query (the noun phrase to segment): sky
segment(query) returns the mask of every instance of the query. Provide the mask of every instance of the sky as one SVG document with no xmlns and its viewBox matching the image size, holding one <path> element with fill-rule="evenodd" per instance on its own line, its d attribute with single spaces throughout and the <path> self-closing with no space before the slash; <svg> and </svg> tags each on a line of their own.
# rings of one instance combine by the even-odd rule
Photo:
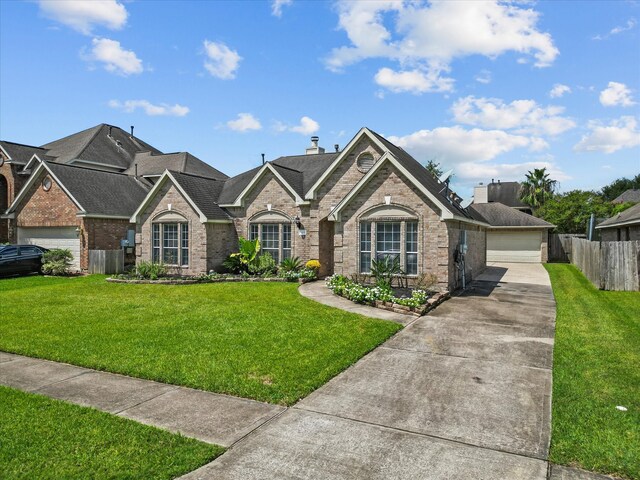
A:
<svg viewBox="0 0 640 480">
<path fill-rule="evenodd" d="M 328 151 L 344 146 L 365 125 L 411 153 L 419 162 L 437 161 L 445 171 L 453 168 L 452 187 L 465 199 L 479 182 L 522 180 L 529 169 L 546 167 L 564 192 L 574 189 L 598 189 L 616 179 L 640 174 L 640 1 L 355 1 L 190 1 L 56 0 L 27 1 L 1 0 L 0 5 L 0 139 L 37 146 L 102 123 L 135 128 L 135 135 L 165 152 L 188 151 L 231 176 L 260 165 L 262 152 L 269 159 L 303 153 L 314 134 Z"/>
</svg>

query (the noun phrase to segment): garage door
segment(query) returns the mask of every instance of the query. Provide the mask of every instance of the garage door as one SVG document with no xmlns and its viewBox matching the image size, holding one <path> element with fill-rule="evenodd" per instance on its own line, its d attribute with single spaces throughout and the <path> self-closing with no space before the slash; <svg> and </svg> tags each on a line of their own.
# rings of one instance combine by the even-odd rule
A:
<svg viewBox="0 0 640 480">
<path fill-rule="evenodd" d="M 70 250 L 73 256 L 72 270 L 80 270 L 80 240 L 76 231 L 76 227 L 18 227 L 18 244 L 31 244 L 50 249 L 57 248 L 65 248 Z"/>
<path fill-rule="evenodd" d="M 487 232 L 487 262 L 537 263 L 541 263 L 541 232 L 495 232 Z"/>
</svg>

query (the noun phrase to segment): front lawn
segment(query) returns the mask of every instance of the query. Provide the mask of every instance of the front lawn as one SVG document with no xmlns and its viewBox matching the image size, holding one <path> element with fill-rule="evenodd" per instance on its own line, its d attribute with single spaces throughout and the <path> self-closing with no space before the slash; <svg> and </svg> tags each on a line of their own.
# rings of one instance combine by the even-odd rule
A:
<svg viewBox="0 0 640 480">
<path fill-rule="evenodd" d="M 193 470 L 211 461 L 223 452 L 223 448 L 198 441 L 95 410 L 0 386 L 0 478 L 25 479 L 117 478 L 122 479 L 170 479 Z"/>
<path fill-rule="evenodd" d="M 557 303 L 557 312 L 553 375 L 552 431 L 550 460 L 555 463 L 582 467 L 588 470 L 640 479 L 640 292 L 611 292 L 597 290 L 573 265 L 547 264 Z M 618 411 L 617 406 L 625 407 L 627 411 Z"/>
<path fill-rule="evenodd" d="M 132 285 L 107 283 L 102 275 L 74 278 L 26 277 L 0 280 L 0 350 L 65 362 L 72 364 L 216 392 L 225 393 L 280 404 L 292 404 L 329 380 L 401 328 L 398 324 L 364 317 L 322 305 L 301 296 L 297 291 L 297 283 L 225 283 L 194 285 Z"/>
</svg>

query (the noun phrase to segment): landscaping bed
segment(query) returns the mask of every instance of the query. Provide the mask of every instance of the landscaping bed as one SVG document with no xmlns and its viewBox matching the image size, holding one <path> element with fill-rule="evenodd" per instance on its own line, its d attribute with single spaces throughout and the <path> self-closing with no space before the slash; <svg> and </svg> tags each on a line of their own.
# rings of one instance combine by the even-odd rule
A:
<svg viewBox="0 0 640 480">
<path fill-rule="evenodd" d="M 563 264 L 545 264 L 550 276 L 557 307 L 556 330 L 554 352 L 552 409 L 552 434 L 549 461 L 560 464 L 580 467 L 584 469 L 634 479 L 640 478 L 640 293 L 601 291 L 595 288 L 575 266 Z"/>
<path fill-rule="evenodd" d="M 211 461 L 225 451 L 222 447 L 211 445 L 113 415 L 95 410 L 0 386 L 0 478 L 49 478 L 53 479 L 90 478 L 94 479 L 119 478 L 146 478 L 171 479 L 187 473 Z"/>
<path fill-rule="evenodd" d="M 296 283 L 278 282 L 227 282 L 196 284 L 187 289 L 177 285 L 127 285 L 106 282 L 103 274 L 74 278 L 35 276 L 0 280 L 0 350 L 173 384 L 280 404 L 291 405 L 325 383 L 394 334 L 401 326 L 395 323 L 366 317 L 319 304 L 300 295 Z"/>
</svg>

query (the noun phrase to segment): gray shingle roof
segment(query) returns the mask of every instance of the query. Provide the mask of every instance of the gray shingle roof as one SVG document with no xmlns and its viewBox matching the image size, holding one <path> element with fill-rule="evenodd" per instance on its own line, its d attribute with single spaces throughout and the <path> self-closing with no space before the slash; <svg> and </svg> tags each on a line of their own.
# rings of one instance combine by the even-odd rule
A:
<svg viewBox="0 0 640 480">
<path fill-rule="evenodd" d="M 288 184 L 300 197 L 304 197 L 303 178 L 303 173 L 299 171 L 295 170 L 276 164 L 272 163 L 272 167 L 277 171 Z"/>
<path fill-rule="evenodd" d="M 148 151 L 158 154 L 161 152 L 138 138 L 132 138 L 128 133 L 117 127 L 105 124 L 101 124 L 96 126 L 41 146 L 47 150 L 47 155 L 56 158 L 56 163 L 67 163 L 77 159 L 108 165 L 121 170 L 127 169 L 131 164 L 136 153 Z"/>
<path fill-rule="evenodd" d="M 639 203 L 606 220 L 599 224 L 597 228 L 614 227 L 621 224 L 629 225 L 630 224 L 640 224 L 640 203 Z"/>
<path fill-rule="evenodd" d="M 640 203 L 640 189 L 629 189 L 624 192 L 613 200 L 612 203 L 623 203 L 627 202 Z"/>
<path fill-rule="evenodd" d="M 262 167 L 261 167 L 256 167 L 248 171 L 244 172 L 225 181 L 224 186 L 219 199 L 220 204 L 232 204 L 240 194 L 247 186 Z"/>
<path fill-rule="evenodd" d="M 470 205 L 468 209 L 475 212 L 488 223 L 493 227 L 520 227 L 543 228 L 552 228 L 555 226 L 539 218 L 524 213 L 513 208 L 497 202 L 491 202 L 493 203 L 475 204 Z"/>
<path fill-rule="evenodd" d="M 43 148 L 5 141 L 0 141 L 0 144 L 4 150 L 8 153 L 11 158 L 12 162 L 17 164 L 26 165 L 35 153 L 42 159 L 46 152 Z"/>
<path fill-rule="evenodd" d="M 494 182 L 487 185 L 487 202 L 497 202 L 510 207 L 521 208 L 531 208 L 520 200 L 520 193 L 521 185 L 517 182 Z"/>
<path fill-rule="evenodd" d="M 305 195 L 313 185 L 330 166 L 340 153 L 334 151 L 333 153 L 287 156 L 280 157 L 270 162 L 274 165 L 285 167 L 302 173 L 302 190 Z"/>
<path fill-rule="evenodd" d="M 441 183 L 425 168 L 406 151 L 390 142 L 378 133 L 370 130 L 383 144 L 393 155 L 404 168 L 433 195 L 441 200 L 441 203 L 453 214 L 471 219 L 476 220 L 470 212 L 465 209 L 458 203 L 449 200 L 445 194 L 445 185 Z"/>
<path fill-rule="evenodd" d="M 209 178 L 224 179 L 230 178 L 228 176 L 191 154 L 187 152 L 181 152 L 166 154 L 153 154 L 150 152 L 142 152 L 135 155 L 133 162 L 129 168 L 124 172 L 130 175 L 134 175 L 136 171 L 136 164 L 138 176 L 153 175 L 161 175 L 166 170 L 175 171 Z"/>
<path fill-rule="evenodd" d="M 219 206 L 218 202 L 225 182 L 223 180 L 207 178 L 171 171 L 170 173 L 183 190 L 196 205 L 201 212 L 210 220 L 229 220 L 230 216 Z"/>
<path fill-rule="evenodd" d="M 133 177 L 122 174 L 107 172 L 69 165 L 46 162 L 47 167 L 84 209 L 87 214 L 123 216 L 130 217 L 144 199 L 147 193 L 147 189 Z"/>
</svg>

